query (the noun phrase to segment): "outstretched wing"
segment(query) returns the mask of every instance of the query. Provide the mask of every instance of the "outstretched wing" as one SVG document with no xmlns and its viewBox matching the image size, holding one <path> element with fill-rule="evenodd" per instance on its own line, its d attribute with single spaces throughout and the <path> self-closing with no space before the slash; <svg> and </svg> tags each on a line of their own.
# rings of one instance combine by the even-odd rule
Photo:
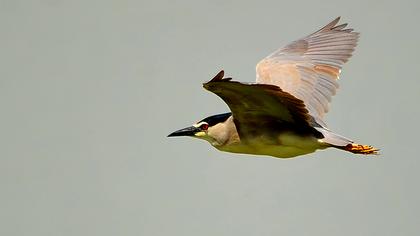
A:
<svg viewBox="0 0 420 236">
<path fill-rule="evenodd" d="M 262 84 L 270 84 L 279 86 L 283 91 L 287 92 L 304 101 L 305 104 L 308 109 L 311 116 L 319 123 L 325 126 L 323 120 L 324 114 L 328 112 L 328 107 L 332 96 L 335 95 L 338 85 L 337 81 L 343 64 L 350 58 L 357 44 L 359 34 L 350 29 L 346 29 L 347 24 L 337 25 L 339 17 L 318 31 L 306 37 L 296 41 L 277 51 L 262 60 L 257 64 L 256 69 L 257 77 L 256 82 Z"/>
<path fill-rule="evenodd" d="M 232 112 L 235 124 L 241 138 L 254 137 L 259 134 L 267 133 L 267 130 L 271 130 L 292 128 L 305 133 L 318 133 L 309 124 L 311 118 L 303 102 L 292 95 L 283 91 L 278 87 L 274 85 L 260 84 L 246 84 L 235 81 L 231 81 L 231 78 L 223 78 L 224 71 L 220 71 L 211 81 L 203 84 L 204 88 L 216 94 L 226 102 Z"/>
</svg>

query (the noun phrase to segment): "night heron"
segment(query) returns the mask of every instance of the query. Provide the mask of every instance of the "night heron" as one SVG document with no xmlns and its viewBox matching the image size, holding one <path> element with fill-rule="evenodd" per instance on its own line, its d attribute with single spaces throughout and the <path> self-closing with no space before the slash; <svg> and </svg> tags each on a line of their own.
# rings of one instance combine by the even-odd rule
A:
<svg viewBox="0 0 420 236">
<path fill-rule="evenodd" d="M 357 144 L 352 141 L 329 130 L 324 121 L 324 116 L 328 111 L 329 104 L 338 87 L 337 81 L 343 64 L 350 58 L 357 43 L 359 34 L 348 28 L 346 24 L 337 25 L 340 18 L 337 18 L 323 28 L 276 51 L 258 63 L 256 67 L 256 83 L 251 84 L 241 83 L 224 77 L 224 72 L 220 71 L 212 80 L 203 84 L 204 88 L 216 94 L 229 106 L 231 113 L 220 114 L 208 117 L 189 127 L 171 133 L 168 137 L 177 136 L 190 136 L 205 140 L 219 150 L 228 152 L 270 156 L 282 158 L 287 158 L 310 153 L 320 149 L 332 147 L 358 154 L 377 154 L 378 149 L 371 146 Z"/>
</svg>

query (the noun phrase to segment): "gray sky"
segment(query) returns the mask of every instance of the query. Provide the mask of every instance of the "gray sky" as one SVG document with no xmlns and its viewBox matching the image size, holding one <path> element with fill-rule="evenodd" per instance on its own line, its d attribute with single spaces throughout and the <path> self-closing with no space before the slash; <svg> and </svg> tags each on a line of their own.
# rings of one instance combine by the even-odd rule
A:
<svg viewBox="0 0 420 236">
<path fill-rule="evenodd" d="M 71 1 L 49 0 L 28 1 L 2 0 L 0 4 L 0 108 L 0 235 L 101 235 L 219 235 L 418 235 L 420 230 L 419 156 L 417 152 L 420 89 L 418 79 L 420 33 L 418 29 L 419 1 L 207 1 Z M 328 150 L 290 160 L 220 153 L 205 142 L 188 138 L 168 139 L 167 134 L 210 115 L 228 111 L 227 106 L 216 96 L 202 89 L 201 85 L 222 69 L 236 80 L 252 82 L 255 78 L 255 64 L 278 47 L 315 31 L 339 15 L 361 34 L 361 40 L 351 60 L 344 66 L 338 94 L 334 98 L 327 121 L 331 129 L 357 141 L 381 148 L 383 154 L 378 158 L 366 158 L 335 150 Z"/>
</svg>

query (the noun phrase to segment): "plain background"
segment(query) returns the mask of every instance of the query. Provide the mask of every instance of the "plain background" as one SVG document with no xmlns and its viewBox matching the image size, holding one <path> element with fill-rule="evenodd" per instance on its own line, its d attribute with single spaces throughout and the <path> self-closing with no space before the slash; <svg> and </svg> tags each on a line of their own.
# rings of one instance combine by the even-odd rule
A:
<svg viewBox="0 0 420 236">
<path fill-rule="evenodd" d="M 33 1 L 1 0 L 0 7 L 0 235 L 101 235 L 242 235 L 420 235 L 420 209 L 418 135 L 419 103 L 419 1 L 193 1 L 63 1 L 57 0 Z M 355 140 L 382 148 L 380 158 L 357 156 L 337 150 L 327 150 L 289 160 L 222 153 L 202 141 L 189 138 L 168 139 L 165 135 L 210 115 L 228 111 L 227 106 L 216 96 L 202 89 L 201 85 L 222 69 L 237 80 L 250 82 L 255 80 L 255 64 L 274 50 L 319 28 L 339 16 L 361 35 L 361 40 L 351 60 L 344 66 L 338 94 L 334 98 L 327 120 L 331 129 Z"/>
</svg>

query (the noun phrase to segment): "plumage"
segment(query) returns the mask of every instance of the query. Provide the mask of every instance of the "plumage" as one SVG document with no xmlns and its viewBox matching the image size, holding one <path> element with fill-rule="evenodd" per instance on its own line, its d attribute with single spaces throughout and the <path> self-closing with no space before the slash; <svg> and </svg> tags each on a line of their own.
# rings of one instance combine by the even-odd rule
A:
<svg viewBox="0 0 420 236">
<path fill-rule="evenodd" d="M 299 40 L 295 41 L 265 58 L 257 64 L 256 70 L 257 74 L 257 83 L 277 85 L 285 91 L 304 101 L 310 114 L 320 123 L 325 124 L 323 118 L 328 111 L 331 98 L 336 92 L 338 85 L 336 81 L 339 77 L 342 66 L 351 56 L 357 44 L 359 33 L 353 32 L 352 29 L 344 29 L 348 24 L 343 24 L 336 26 L 340 18 L 336 19 L 319 30 Z"/>
<path fill-rule="evenodd" d="M 359 34 L 348 28 L 346 24 L 337 25 L 340 18 L 337 18 L 319 30 L 301 39 L 295 41 L 276 51 L 259 62 L 256 67 L 256 83 L 250 84 L 234 81 L 230 78 L 224 78 L 224 70 L 220 71 L 212 80 L 203 84 L 204 88 L 220 97 L 228 106 L 232 112 L 208 117 L 190 127 L 174 132 L 168 136 L 191 136 L 209 141 L 214 147 L 222 151 L 288 158 L 313 152 L 319 149 L 333 147 L 359 154 L 377 154 L 377 149 L 367 145 L 359 145 L 348 139 L 329 130 L 324 121 L 324 115 L 328 112 L 331 99 L 336 93 L 338 86 L 337 82 L 343 65 L 351 56 L 356 46 Z"/>
<path fill-rule="evenodd" d="M 204 88 L 214 93 L 223 99 L 227 104 L 232 112 L 234 121 L 239 134 L 243 141 L 247 140 L 257 135 L 271 133 L 270 130 L 289 130 L 294 129 L 297 133 L 314 135 L 321 137 L 322 135 L 310 126 L 311 118 L 302 100 L 298 99 L 289 93 L 283 91 L 277 86 L 265 84 L 248 84 L 242 83 L 228 79 L 223 79 L 224 72 L 220 71 L 217 76 L 210 81 L 204 84 Z"/>
</svg>

